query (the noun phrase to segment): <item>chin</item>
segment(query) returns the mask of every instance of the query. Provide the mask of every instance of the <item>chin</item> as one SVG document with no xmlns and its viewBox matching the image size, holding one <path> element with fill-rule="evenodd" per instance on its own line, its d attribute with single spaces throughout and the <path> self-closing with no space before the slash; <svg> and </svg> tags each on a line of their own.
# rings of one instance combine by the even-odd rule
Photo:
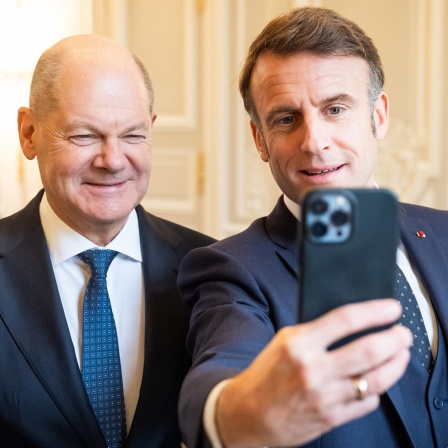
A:
<svg viewBox="0 0 448 448">
<path fill-rule="evenodd" d="M 107 224 L 118 223 L 122 221 L 125 221 L 133 209 L 135 207 L 122 207 L 118 208 L 114 207 L 100 207 L 92 213 L 91 209 L 86 215 L 90 220 L 100 224 Z"/>
</svg>

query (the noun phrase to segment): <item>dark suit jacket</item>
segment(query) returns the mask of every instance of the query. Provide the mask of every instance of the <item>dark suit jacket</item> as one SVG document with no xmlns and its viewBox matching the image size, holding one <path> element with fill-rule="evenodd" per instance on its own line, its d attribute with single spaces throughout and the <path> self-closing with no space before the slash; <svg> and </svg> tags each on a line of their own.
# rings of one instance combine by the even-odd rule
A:
<svg viewBox="0 0 448 448">
<path fill-rule="evenodd" d="M 27 207 L 10 217 L 0 220 L 0 447 L 11 448 L 39 447 L 44 448 L 106 447 L 105 441 L 90 405 L 83 383 L 58 292 L 38 211 L 42 191 Z M 146 321 L 144 370 L 139 400 L 126 447 L 178 447 L 180 443 L 177 415 L 177 404 L 180 385 L 191 363 L 184 347 L 190 313 L 178 295 L 176 281 L 178 267 L 182 258 L 190 249 L 211 243 L 212 239 L 201 234 L 151 215 L 138 206 L 137 210 L 141 239 L 146 297 Z"/>
<path fill-rule="evenodd" d="M 256 220 L 244 232 L 202 249 L 193 250 L 182 262 L 178 279 L 181 295 L 193 309 L 191 327 L 187 341 L 187 347 L 193 357 L 193 367 L 182 387 L 179 409 L 181 426 L 185 441 L 190 448 L 201 446 L 201 422 L 203 406 L 210 391 L 221 380 L 233 376 L 249 365 L 279 329 L 297 323 L 298 301 L 299 236 L 297 230 L 297 222 L 280 198 L 270 216 Z M 413 263 L 417 268 L 431 297 L 440 327 L 439 335 L 447 341 L 448 321 L 448 213 L 427 208 L 402 204 L 400 208 L 401 238 Z M 402 399 L 403 393 L 411 388 L 409 378 L 404 378 L 382 398 L 380 409 L 369 416 L 330 432 L 310 446 L 323 447 L 372 447 L 411 446 L 411 441 L 420 440 L 414 432 L 421 430 L 419 412 L 410 412 L 408 403 Z M 422 439 L 431 441 L 431 428 L 422 428 L 429 434 L 422 434 Z M 415 233 L 421 229 L 426 233 L 426 238 L 418 238 Z M 422 407 L 426 400 L 421 398 Z M 407 376 L 412 376 L 408 368 Z"/>
</svg>

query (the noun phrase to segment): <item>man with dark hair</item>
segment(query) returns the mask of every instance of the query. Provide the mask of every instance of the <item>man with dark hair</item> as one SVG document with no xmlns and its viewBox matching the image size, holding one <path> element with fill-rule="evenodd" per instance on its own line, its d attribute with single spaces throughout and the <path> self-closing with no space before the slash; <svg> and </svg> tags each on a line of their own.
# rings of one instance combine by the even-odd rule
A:
<svg viewBox="0 0 448 448">
<path fill-rule="evenodd" d="M 382 331 L 366 335 L 334 350 L 327 349 L 340 339 L 368 328 L 396 323 L 403 311 L 395 298 L 386 298 L 340 307 L 309 323 L 298 325 L 298 251 L 300 236 L 297 232 L 301 203 L 306 192 L 318 187 L 375 187 L 374 171 L 377 157 L 377 142 L 385 136 L 388 125 L 389 101 L 383 89 L 384 76 L 379 56 L 370 38 L 355 24 L 330 10 L 322 8 L 298 8 L 271 21 L 252 44 L 241 73 L 240 88 L 251 122 L 252 135 L 261 159 L 268 164 L 283 194 L 269 216 L 257 220 L 245 231 L 208 247 L 194 250 L 182 261 L 178 282 L 182 296 L 193 309 L 187 346 L 193 357 L 193 366 L 182 387 L 179 410 L 182 430 L 187 444 L 192 447 L 211 443 L 215 447 L 303 446 L 321 448 L 367 447 L 371 448 L 448 446 L 448 433 L 446 429 L 448 388 L 445 343 L 448 332 L 446 296 L 448 285 L 447 239 L 448 213 L 406 204 L 400 206 L 401 243 L 397 250 L 397 263 L 405 275 L 420 308 L 428 339 L 426 346 L 436 361 L 424 366 L 410 350 L 412 334 L 404 325 L 393 325 Z M 427 238 L 420 238 L 417 232 L 423 229 Z"/>
<path fill-rule="evenodd" d="M 65 38 L 43 53 L 37 64 L 30 91 L 30 107 L 19 108 L 18 119 L 19 136 L 24 156 L 37 159 L 44 189 L 21 211 L 0 221 L 0 447 L 27 448 L 177 447 L 181 442 L 177 413 L 178 397 L 182 381 L 191 364 L 191 359 L 184 349 L 190 312 L 179 297 L 176 281 L 180 261 L 190 249 L 212 243 L 211 238 L 148 213 L 139 205 L 147 190 L 151 169 L 151 143 L 154 96 L 150 79 L 142 63 L 126 48 L 102 36 L 82 35 Z"/>
</svg>

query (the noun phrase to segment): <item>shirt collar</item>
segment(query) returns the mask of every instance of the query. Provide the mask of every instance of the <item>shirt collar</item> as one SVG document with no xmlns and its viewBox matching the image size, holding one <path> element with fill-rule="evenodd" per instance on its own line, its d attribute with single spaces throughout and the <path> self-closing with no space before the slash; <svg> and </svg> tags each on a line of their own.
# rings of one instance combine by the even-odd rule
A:
<svg viewBox="0 0 448 448">
<path fill-rule="evenodd" d="M 71 228 L 56 215 L 49 204 L 46 195 L 44 193 L 39 209 L 42 226 L 45 235 L 53 267 L 86 250 L 99 247 L 89 240 Z M 106 247 L 125 255 L 137 261 L 141 262 L 142 258 L 137 214 L 135 208 L 130 214 L 125 224 L 120 232 Z"/>
<path fill-rule="evenodd" d="M 297 220 L 300 220 L 301 210 L 301 206 L 298 204 L 294 202 L 285 195 L 283 195 L 284 202 L 289 211 L 290 211 Z"/>
</svg>

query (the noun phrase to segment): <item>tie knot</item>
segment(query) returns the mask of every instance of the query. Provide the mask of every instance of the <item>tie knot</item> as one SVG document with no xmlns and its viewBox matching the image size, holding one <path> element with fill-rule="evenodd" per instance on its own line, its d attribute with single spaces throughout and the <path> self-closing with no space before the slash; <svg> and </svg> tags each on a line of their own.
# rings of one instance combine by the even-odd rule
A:
<svg viewBox="0 0 448 448">
<path fill-rule="evenodd" d="M 116 256 L 118 252 L 111 250 L 103 249 L 105 250 L 94 249 L 90 249 L 78 254 L 78 257 L 84 262 L 89 265 L 91 271 L 91 275 L 98 278 L 106 278 L 108 269 L 112 261 Z"/>
</svg>

